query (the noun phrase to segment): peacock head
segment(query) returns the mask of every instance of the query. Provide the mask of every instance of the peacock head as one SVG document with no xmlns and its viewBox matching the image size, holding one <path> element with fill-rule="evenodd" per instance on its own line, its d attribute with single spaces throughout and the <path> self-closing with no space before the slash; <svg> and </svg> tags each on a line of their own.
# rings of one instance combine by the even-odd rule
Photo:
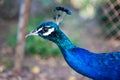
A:
<svg viewBox="0 0 120 80">
<path fill-rule="evenodd" d="M 52 38 L 52 40 L 56 37 L 58 36 L 56 35 L 58 31 L 59 32 L 60 32 L 59 25 L 63 19 L 63 18 L 65 15 L 66 14 L 70 15 L 71 13 L 72 12 L 68 9 L 64 7 L 56 7 L 54 11 L 58 13 L 54 16 L 54 20 L 56 21 L 49 21 L 41 23 L 38 27 L 33 30 L 28 34 L 27 33 L 26 37 L 31 36 L 35 36 L 33 35 L 39 36 L 43 38 L 51 40 Z"/>
<path fill-rule="evenodd" d="M 49 39 L 50 37 L 51 36 L 56 32 L 60 30 L 57 24 L 56 23 L 51 21 L 51 23 L 49 20 L 48 22 L 44 22 L 39 25 L 38 27 L 33 30 L 28 34 L 27 33 L 26 37 L 31 36 L 39 36 L 46 39 Z"/>
</svg>

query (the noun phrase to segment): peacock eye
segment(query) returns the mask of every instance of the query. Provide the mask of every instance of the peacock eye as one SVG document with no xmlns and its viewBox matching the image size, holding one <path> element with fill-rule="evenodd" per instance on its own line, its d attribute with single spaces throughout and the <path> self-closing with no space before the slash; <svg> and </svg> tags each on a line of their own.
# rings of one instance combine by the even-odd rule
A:
<svg viewBox="0 0 120 80">
<path fill-rule="evenodd" d="M 47 32 L 48 30 L 48 28 L 47 27 L 43 27 L 42 30 L 43 32 Z"/>
</svg>

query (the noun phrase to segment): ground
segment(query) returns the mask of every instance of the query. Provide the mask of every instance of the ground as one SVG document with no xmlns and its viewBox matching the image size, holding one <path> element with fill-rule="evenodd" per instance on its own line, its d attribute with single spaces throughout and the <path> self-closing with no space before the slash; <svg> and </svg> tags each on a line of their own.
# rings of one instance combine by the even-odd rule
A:
<svg viewBox="0 0 120 80">
<path fill-rule="evenodd" d="M 91 80 L 77 73 L 70 68 L 66 63 L 63 58 L 59 58 L 51 57 L 46 59 L 38 57 L 39 56 L 33 56 L 35 57 L 31 56 L 33 57 L 26 57 L 24 61 L 24 66 L 25 66 L 22 71 L 19 75 L 15 75 L 17 74 L 17 72 L 12 75 L 10 74 L 12 73 L 11 70 L 9 70 L 5 72 L 1 72 L 0 75 L 0 80 Z M 28 67 L 29 65 L 29 69 Z"/>
</svg>

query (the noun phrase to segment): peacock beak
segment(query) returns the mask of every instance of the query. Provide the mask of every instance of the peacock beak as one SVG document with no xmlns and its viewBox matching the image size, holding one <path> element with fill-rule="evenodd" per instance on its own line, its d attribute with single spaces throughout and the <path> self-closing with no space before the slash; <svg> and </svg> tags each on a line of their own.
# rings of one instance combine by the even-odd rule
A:
<svg viewBox="0 0 120 80">
<path fill-rule="evenodd" d="M 35 28 L 35 30 L 33 30 L 24 37 L 27 38 L 29 36 L 38 36 L 38 32 Z"/>
</svg>

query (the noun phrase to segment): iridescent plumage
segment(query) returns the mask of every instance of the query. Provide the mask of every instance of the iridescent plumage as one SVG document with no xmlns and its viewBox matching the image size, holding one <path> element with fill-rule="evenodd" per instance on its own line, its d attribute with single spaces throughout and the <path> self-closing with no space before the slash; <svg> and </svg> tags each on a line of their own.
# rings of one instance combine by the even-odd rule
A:
<svg viewBox="0 0 120 80">
<path fill-rule="evenodd" d="M 60 30 L 59 25 L 58 26 L 55 22 L 49 21 L 41 23 L 38 27 L 28 34 L 29 35 L 37 35 L 43 38 L 51 41 L 55 43 L 56 43 L 61 51 L 65 59 L 69 66 L 77 72 L 94 80 L 120 80 L 120 52 L 103 53 L 94 53 L 85 49 L 78 47 L 73 44 L 72 43 L 66 35 Z M 50 29 L 54 29 L 51 33 L 47 35 L 43 35 L 43 34 L 48 33 Z"/>
</svg>

